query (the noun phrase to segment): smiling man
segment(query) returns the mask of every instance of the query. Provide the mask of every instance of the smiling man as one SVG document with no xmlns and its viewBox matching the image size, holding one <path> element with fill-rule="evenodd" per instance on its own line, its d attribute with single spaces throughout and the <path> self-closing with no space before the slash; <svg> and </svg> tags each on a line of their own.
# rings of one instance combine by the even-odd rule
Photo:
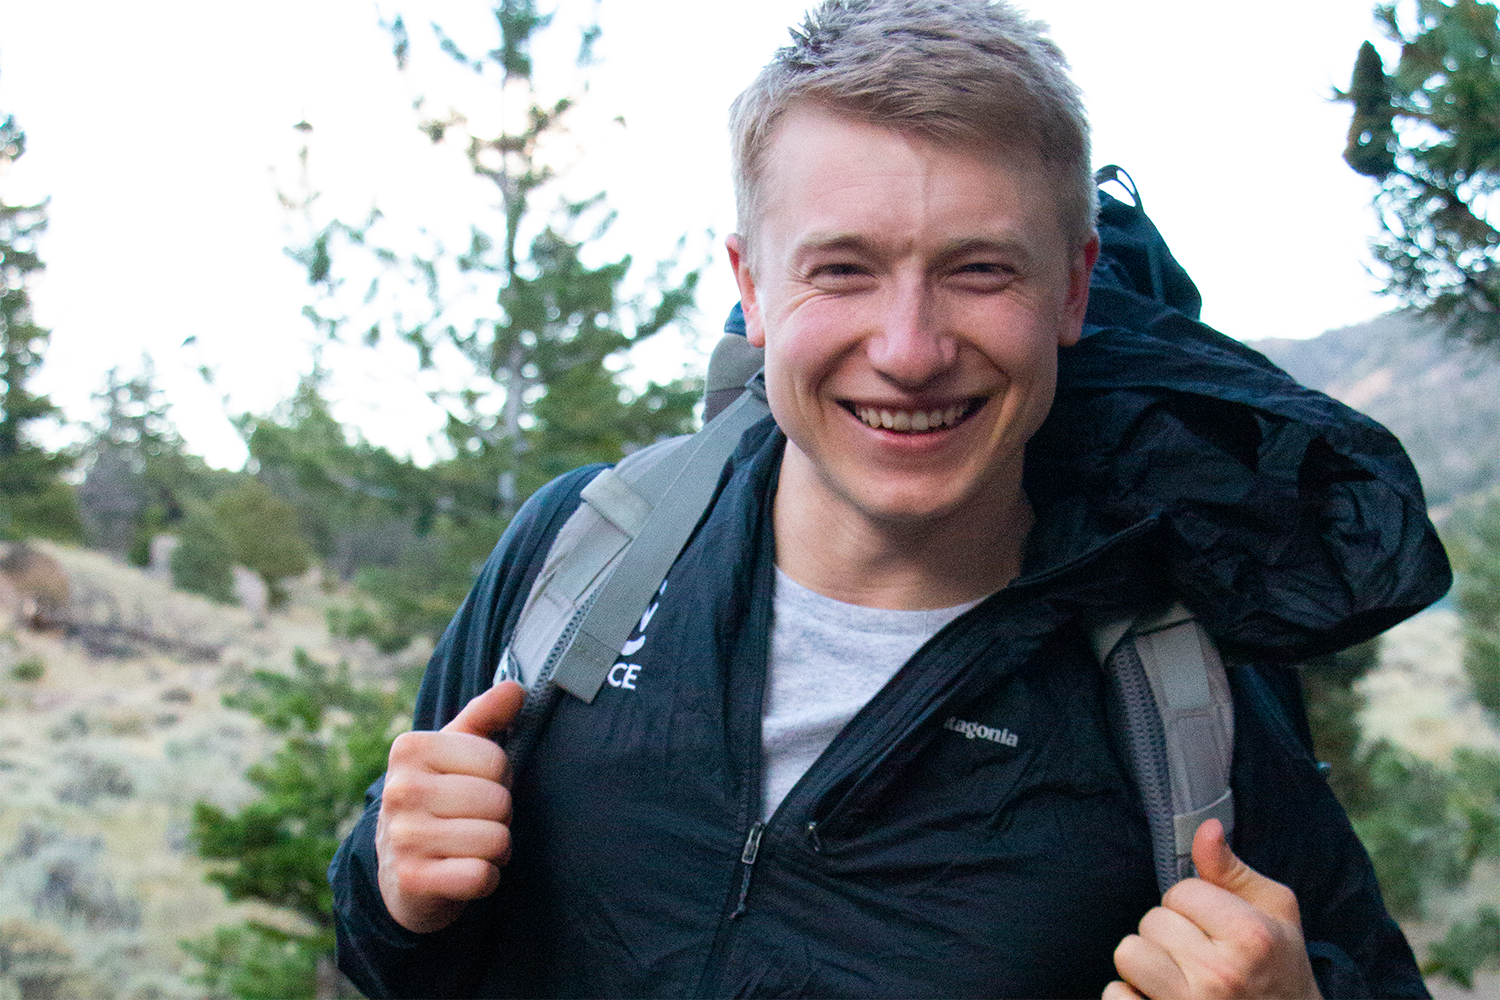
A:
<svg viewBox="0 0 1500 1000">
<path fill-rule="evenodd" d="M 597 469 L 578 470 L 541 490 L 511 525 L 428 666 L 413 731 L 395 741 L 388 772 L 332 866 L 342 967 L 371 995 L 1293 997 L 1426 995 L 1408 947 L 1384 909 L 1367 859 L 1310 756 L 1289 662 L 1366 638 L 1440 595 L 1448 573 L 1409 464 L 1387 433 L 1196 323 L 1196 294 L 1138 211 L 1109 200 L 1098 220 L 1113 235 L 1102 258 L 1085 116 L 1060 54 L 1038 26 L 1005 4 L 973 0 L 827 0 L 732 109 L 740 232 L 727 241 L 750 345 L 764 349 L 764 391 L 772 416 L 743 433 L 710 506 L 592 702 L 561 698 L 519 775 L 494 740 L 516 720 L 522 688 L 490 681 L 540 572 L 579 539 L 562 529 Z M 1159 894 L 1146 818 L 1113 721 L 1119 709 L 1090 648 L 1091 621 L 1176 600 L 1188 605 L 1234 654 L 1234 850 L 1215 819 L 1191 839 L 1196 875 Z"/>
<path fill-rule="evenodd" d="M 860 605 L 897 609 L 944 608 L 993 594 L 1018 573 L 1031 513 L 1022 488 L 1023 449 L 1052 406 L 1059 348 L 1079 340 L 1098 241 L 1089 227 L 1063 225 L 1054 175 L 1034 152 L 944 147 L 804 100 L 783 113 L 764 157 L 757 211 L 728 242 L 752 344 L 766 348 L 766 394 L 778 425 L 787 437 L 775 507 L 778 565 L 791 579 L 825 596 Z"/>
</svg>

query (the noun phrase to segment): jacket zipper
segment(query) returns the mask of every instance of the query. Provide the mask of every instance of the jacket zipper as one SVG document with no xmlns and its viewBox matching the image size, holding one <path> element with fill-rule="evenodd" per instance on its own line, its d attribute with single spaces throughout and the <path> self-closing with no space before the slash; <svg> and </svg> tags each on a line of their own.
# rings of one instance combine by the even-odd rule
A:
<svg viewBox="0 0 1500 1000">
<path fill-rule="evenodd" d="M 738 888 L 730 881 L 724 907 L 719 912 L 719 922 L 692 996 L 709 996 L 727 992 L 719 981 L 726 971 L 726 961 L 739 919 L 748 912 L 748 895 L 764 832 L 775 817 L 761 820 L 761 786 L 764 776 L 762 772 L 760 719 L 757 709 L 763 704 L 765 693 L 765 668 L 769 653 L 771 621 L 768 614 L 752 614 L 745 625 L 760 628 L 761 642 L 759 653 L 762 669 L 751 681 L 752 690 L 744 692 L 743 706 L 742 717 L 749 731 L 730 743 L 737 746 L 743 777 L 740 822 L 750 822 L 738 859 Z M 759 557 L 765 562 L 754 590 L 774 588 L 774 551 L 767 536 Z M 764 610 L 769 610 L 773 593 L 763 594 Z M 768 506 L 762 516 L 769 516 Z"/>
<path fill-rule="evenodd" d="M 760 842 L 765 826 L 764 822 L 756 822 L 749 831 L 740 858 L 742 869 L 741 883 L 736 907 L 730 914 L 730 920 L 737 919 L 747 911 L 746 903 L 754 867 L 758 854 Z"/>
<path fill-rule="evenodd" d="M 739 882 L 737 891 L 731 887 L 733 906 L 724 917 L 699 980 L 695 995 L 712 995 L 723 990 L 715 988 L 724 971 L 731 930 L 748 911 L 748 896 L 766 827 L 784 823 L 785 814 L 802 811 L 825 797 L 841 770 L 829 770 L 826 761 L 822 768 L 817 764 L 797 782 L 767 820 L 752 822 L 742 844 L 739 859 Z M 820 820 L 810 820 L 800 830 L 815 853 L 822 854 L 824 846 L 820 834 L 852 798 L 852 794 L 878 769 L 867 762 L 866 773 L 856 780 L 853 788 L 846 790 L 832 810 Z M 762 776 L 758 756 L 748 764 L 755 780 L 747 782 L 747 788 L 759 789 Z M 747 813 L 758 809 L 758 795 L 746 801 Z M 810 777 L 816 781 L 816 785 L 808 783 Z"/>
</svg>

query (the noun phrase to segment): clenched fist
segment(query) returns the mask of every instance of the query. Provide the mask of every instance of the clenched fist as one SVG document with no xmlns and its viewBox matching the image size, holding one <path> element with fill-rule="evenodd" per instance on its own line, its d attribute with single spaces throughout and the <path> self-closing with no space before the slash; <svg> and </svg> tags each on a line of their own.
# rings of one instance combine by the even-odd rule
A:
<svg viewBox="0 0 1500 1000">
<path fill-rule="evenodd" d="M 400 925 L 420 934 L 439 930 L 454 922 L 468 903 L 494 892 L 510 851 L 511 801 L 506 753 L 490 738 L 512 724 L 524 700 L 524 690 L 515 682 L 504 682 L 476 697 L 442 730 L 402 733 L 392 745 L 376 829 L 379 889 L 388 911 Z"/>
<path fill-rule="evenodd" d="M 1210 998 L 1266 998 L 1315 1000 L 1321 996 L 1306 952 L 1296 895 L 1288 888 L 1251 869 L 1230 850 L 1219 820 L 1206 820 L 1197 830 L 1191 851 L 1198 875 L 1174 886 L 1140 922 L 1139 933 L 1125 937 L 1115 952 L 1115 965 L 1122 978 L 1108 985 L 1102 1000 L 1206 1000 Z"/>
</svg>

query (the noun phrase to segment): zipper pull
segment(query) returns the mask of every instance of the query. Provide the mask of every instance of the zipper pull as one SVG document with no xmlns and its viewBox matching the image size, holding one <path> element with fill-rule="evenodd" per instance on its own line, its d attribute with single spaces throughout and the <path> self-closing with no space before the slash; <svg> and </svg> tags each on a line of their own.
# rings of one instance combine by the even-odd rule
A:
<svg viewBox="0 0 1500 1000">
<path fill-rule="evenodd" d="M 806 824 L 805 831 L 810 845 L 814 853 L 822 854 L 823 847 L 818 830 L 818 823 L 815 821 L 811 821 Z"/>
<path fill-rule="evenodd" d="M 729 919 L 736 919 L 746 912 L 746 903 L 754 865 L 757 859 L 759 846 L 764 828 L 764 823 L 756 822 L 750 829 L 742 851 L 740 860 L 743 867 L 740 891 L 737 905 Z"/>
</svg>

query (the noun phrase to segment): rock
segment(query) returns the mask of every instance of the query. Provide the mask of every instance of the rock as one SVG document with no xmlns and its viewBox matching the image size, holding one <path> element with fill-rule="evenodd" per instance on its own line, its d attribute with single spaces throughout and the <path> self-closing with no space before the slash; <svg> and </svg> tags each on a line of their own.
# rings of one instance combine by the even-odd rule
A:
<svg viewBox="0 0 1500 1000">
<path fill-rule="evenodd" d="M 56 558 L 33 548 L 24 542 L 13 543 L 0 562 L 0 576 L 4 577 L 15 617 L 31 629 L 40 630 L 61 628 L 65 625 L 70 593 L 70 585 L 68 575 Z"/>
</svg>

